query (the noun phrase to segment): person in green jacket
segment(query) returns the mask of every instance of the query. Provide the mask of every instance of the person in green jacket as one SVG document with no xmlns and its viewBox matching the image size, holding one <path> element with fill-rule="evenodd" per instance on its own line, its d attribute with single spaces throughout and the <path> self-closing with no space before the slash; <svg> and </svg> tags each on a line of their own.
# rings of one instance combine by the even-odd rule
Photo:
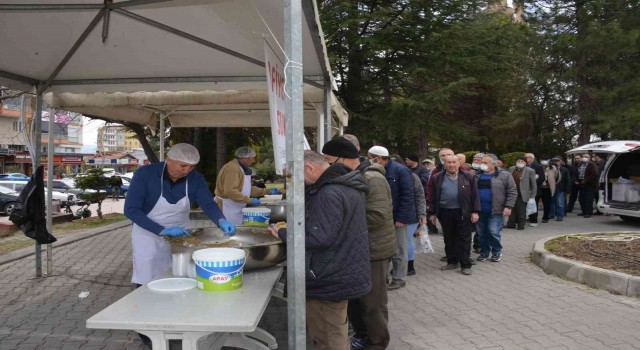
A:
<svg viewBox="0 0 640 350">
<path fill-rule="evenodd" d="M 368 231 L 372 289 L 366 296 L 355 300 L 350 300 L 348 306 L 348 316 L 355 334 L 351 342 L 351 349 L 386 349 L 390 340 L 390 336 L 388 328 L 388 317 L 386 276 L 391 258 L 395 253 L 397 248 L 392 209 L 391 192 L 389 185 L 385 177 L 385 168 L 379 164 L 371 164 L 367 159 L 360 163 L 358 150 L 353 140 L 357 143 L 357 138 L 352 135 L 346 135 L 330 141 L 325 144 L 322 151 L 326 160 L 331 164 L 339 162 L 350 168 L 361 172 L 369 188 L 366 211 Z"/>
</svg>

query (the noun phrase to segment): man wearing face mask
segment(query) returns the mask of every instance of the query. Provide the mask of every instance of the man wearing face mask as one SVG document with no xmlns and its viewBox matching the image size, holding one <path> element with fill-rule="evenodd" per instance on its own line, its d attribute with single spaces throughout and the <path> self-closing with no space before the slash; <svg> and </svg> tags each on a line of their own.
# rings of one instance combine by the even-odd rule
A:
<svg viewBox="0 0 640 350">
<path fill-rule="evenodd" d="M 541 188 L 544 180 L 544 174 L 543 169 L 541 165 L 535 161 L 535 155 L 532 153 L 526 153 L 525 158 L 527 162 L 527 166 L 531 168 L 535 171 L 536 175 L 537 191 L 535 198 L 536 207 L 542 198 L 542 192 Z M 538 212 L 536 209 L 536 212 L 528 216 L 529 221 L 531 227 L 536 227 L 538 224 Z"/>
<path fill-rule="evenodd" d="M 516 159 L 516 165 L 509 168 L 509 172 L 511 173 L 515 183 L 516 184 L 517 196 L 512 213 L 509 217 L 507 225 L 508 228 L 516 228 L 519 230 L 524 230 L 526 222 L 526 204 L 530 198 L 535 198 L 537 192 L 536 175 L 534 170 L 526 166 L 526 160 L 523 156 Z"/>
<path fill-rule="evenodd" d="M 513 178 L 508 172 L 498 169 L 496 165 L 498 157 L 493 154 L 486 154 L 482 161 L 481 168 L 483 173 L 476 176 L 481 208 L 478 221 L 476 227 L 481 247 L 481 252 L 476 261 L 486 261 L 491 253 L 491 262 L 499 262 L 502 257 L 501 232 L 504 216 L 509 217 L 516 200 L 517 196 L 516 186 Z"/>
<path fill-rule="evenodd" d="M 574 184 L 578 186 L 578 198 L 582 212 L 580 215 L 586 218 L 590 218 L 593 212 L 593 203 L 595 192 L 598 188 L 598 169 L 596 164 L 592 162 L 589 153 L 582 154 L 581 163 L 578 167 L 578 171 L 575 178 L 573 180 Z"/>
<path fill-rule="evenodd" d="M 477 175 L 481 173 L 480 166 L 482 162 L 483 156 L 484 158 L 484 153 L 478 153 L 473 156 L 470 172 L 473 173 L 471 174 Z"/>
</svg>

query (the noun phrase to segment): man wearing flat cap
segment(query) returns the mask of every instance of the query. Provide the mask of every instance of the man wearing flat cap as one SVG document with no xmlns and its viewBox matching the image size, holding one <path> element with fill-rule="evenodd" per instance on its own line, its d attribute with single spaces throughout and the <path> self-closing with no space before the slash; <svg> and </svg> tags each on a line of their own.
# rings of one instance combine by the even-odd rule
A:
<svg viewBox="0 0 640 350">
<path fill-rule="evenodd" d="M 525 157 L 520 157 L 516 159 L 516 165 L 509 168 L 509 171 L 512 175 L 516 184 L 517 196 L 513 209 L 513 213 L 509 217 L 506 228 L 513 228 L 519 230 L 524 230 L 526 223 L 526 210 L 527 202 L 531 199 L 535 199 L 537 192 L 536 174 L 535 170 L 527 166 L 527 161 Z"/>
<path fill-rule="evenodd" d="M 165 161 L 144 166 L 135 172 L 125 200 L 124 213 L 132 222 L 133 270 L 132 283 L 142 285 L 158 277 L 172 266 L 170 247 L 162 236 L 177 236 L 188 235 L 190 207 L 192 202 L 196 202 L 207 216 L 227 234 L 232 235 L 235 231 L 235 226 L 227 221 L 225 217 L 213 200 L 213 196 L 203 175 L 193 169 L 200 159 L 198 151 L 194 146 L 184 143 L 175 144 L 169 151 Z"/>
<path fill-rule="evenodd" d="M 361 163 L 355 145 L 347 139 L 340 137 L 326 143 L 322 150 L 325 158 L 330 164 L 342 163 L 351 169 L 360 171 L 369 188 L 367 195 L 366 214 L 368 231 L 369 255 L 371 270 L 371 291 L 361 298 L 349 300 L 348 307 L 348 316 L 355 334 L 352 340 L 351 349 L 386 349 L 390 340 L 390 334 L 388 328 L 388 317 L 386 275 L 390 260 L 395 254 L 397 247 L 396 243 L 390 187 L 385 177 L 385 168 L 379 164 L 371 164 L 367 161 Z"/>
</svg>

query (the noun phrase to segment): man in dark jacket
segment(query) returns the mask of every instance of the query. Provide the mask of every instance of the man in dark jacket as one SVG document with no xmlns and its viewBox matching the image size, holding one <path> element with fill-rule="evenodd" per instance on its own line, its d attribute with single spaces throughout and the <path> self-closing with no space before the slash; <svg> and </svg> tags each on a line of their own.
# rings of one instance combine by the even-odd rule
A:
<svg viewBox="0 0 640 350">
<path fill-rule="evenodd" d="M 339 137 L 326 143 L 322 150 L 325 158 L 330 164 L 337 163 L 342 163 L 351 169 L 360 171 L 369 188 L 366 213 L 367 219 L 372 288 L 368 294 L 358 299 L 349 300 L 348 309 L 349 320 L 355 333 L 351 342 L 351 350 L 367 349 L 376 350 L 386 349 L 390 340 L 390 334 L 388 328 L 388 317 L 386 276 L 391 258 L 395 254 L 397 247 L 395 237 L 390 187 L 386 180 L 384 167 L 379 164 L 371 164 L 367 161 L 360 163 L 358 151 L 353 143 L 345 138 Z"/>
<path fill-rule="evenodd" d="M 573 157 L 569 171 L 572 180 L 571 183 L 571 190 L 569 194 L 569 198 L 565 214 L 572 213 L 574 207 L 578 197 L 578 187 L 575 183 L 575 179 L 577 178 L 578 174 L 578 169 L 581 163 L 581 155 L 576 153 Z"/>
<path fill-rule="evenodd" d="M 418 155 L 413 154 L 406 157 L 405 162 L 407 166 L 411 169 L 413 173 L 417 175 L 426 193 L 427 184 L 430 176 L 430 171 L 419 163 L 419 159 Z"/>
<path fill-rule="evenodd" d="M 305 238 L 306 298 L 307 327 L 315 349 L 349 349 L 347 314 L 348 300 L 360 298 L 368 294 L 371 288 L 371 276 L 366 211 L 366 194 L 369 189 L 359 171 L 353 171 L 340 162 L 330 166 L 323 156 L 313 151 L 304 151 L 305 204 L 305 222 L 306 234 Z M 286 243 L 286 229 L 275 225 L 269 229 Z"/>
<path fill-rule="evenodd" d="M 480 209 L 480 202 L 476 182 L 473 175 L 467 171 L 461 170 L 458 158 L 454 155 L 445 156 L 445 170 L 432 176 L 433 186 L 430 205 L 428 211 L 430 220 L 435 223 L 436 217 L 441 222 L 445 243 L 445 250 L 448 264 L 440 269 L 444 270 L 455 269 L 460 264 L 462 274 L 471 275 L 471 264 L 470 257 L 472 225 L 478 221 Z"/>
<path fill-rule="evenodd" d="M 599 180 L 598 173 L 598 168 L 596 164 L 592 162 L 589 153 L 582 154 L 581 163 L 578 167 L 578 171 L 574 179 L 574 184 L 578 186 L 579 197 L 579 201 L 582 212 L 580 215 L 588 219 L 593 213 L 593 202 L 595 193 L 598 189 Z"/>
<path fill-rule="evenodd" d="M 396 253 L 392 259 L 392 282 L 388 287 L 389 291 L 405 287 L 408 268 L 408 257 L 407 224 L 414 224 L 418 222 L 416 210 L 413 177 L 411 170 L 405 166 L 391 160 L 387 149 L 381 146 L 374 146 L 368 150 L 368 157 L 371 163 L 377 163 L 383 165 L 386 172 L 385 176 L 389 185 L 391 190 L 393 209 L 393 217 L 395 228 L 396 240 L 398 247 Z"/>
</svg>

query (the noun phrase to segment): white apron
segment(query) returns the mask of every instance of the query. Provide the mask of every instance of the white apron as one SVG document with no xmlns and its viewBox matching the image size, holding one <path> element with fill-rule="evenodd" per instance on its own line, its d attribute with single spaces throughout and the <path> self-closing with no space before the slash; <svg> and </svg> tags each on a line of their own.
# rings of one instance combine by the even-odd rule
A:
<svg viewBox="0 0 640 350">
<path fill-rule="evenodd" d="M 144 229 L 133 223 L 132 234 L 133 260 L 133 270 L 132 283 L 144 284 L 154 279 L 161 274 L 172 267 L 172 258 L 170 249 L 170 245 L 166 242 L 164 238 Z M 163 196 L 163 184 L 164 168 L 161 178 L 161 195 L 153 208 L 147 215 L 148 218 L 161 225 L 167 227 L 177 226 L 185 228 L 188 228 L 189 224 L 190 202 L 188 196 L 188 180 L 186 184 L 185 196 L 175 204 L 170 204 Z"/>
<path fill-rule="evenodd" d="M 236 202 L 230 199 L 222 198 L 223 209 L 223 213 L 227 220 L 228 221 L 235 225 L 241 225 L 243 221 L 242 209 L 246 207 L 246 203 L 242 202 Z M 251 190 L 251 175 L 245 175 L 242 190 L 242 194 L 246 196 L 250 196 Z"/>
</svg>

